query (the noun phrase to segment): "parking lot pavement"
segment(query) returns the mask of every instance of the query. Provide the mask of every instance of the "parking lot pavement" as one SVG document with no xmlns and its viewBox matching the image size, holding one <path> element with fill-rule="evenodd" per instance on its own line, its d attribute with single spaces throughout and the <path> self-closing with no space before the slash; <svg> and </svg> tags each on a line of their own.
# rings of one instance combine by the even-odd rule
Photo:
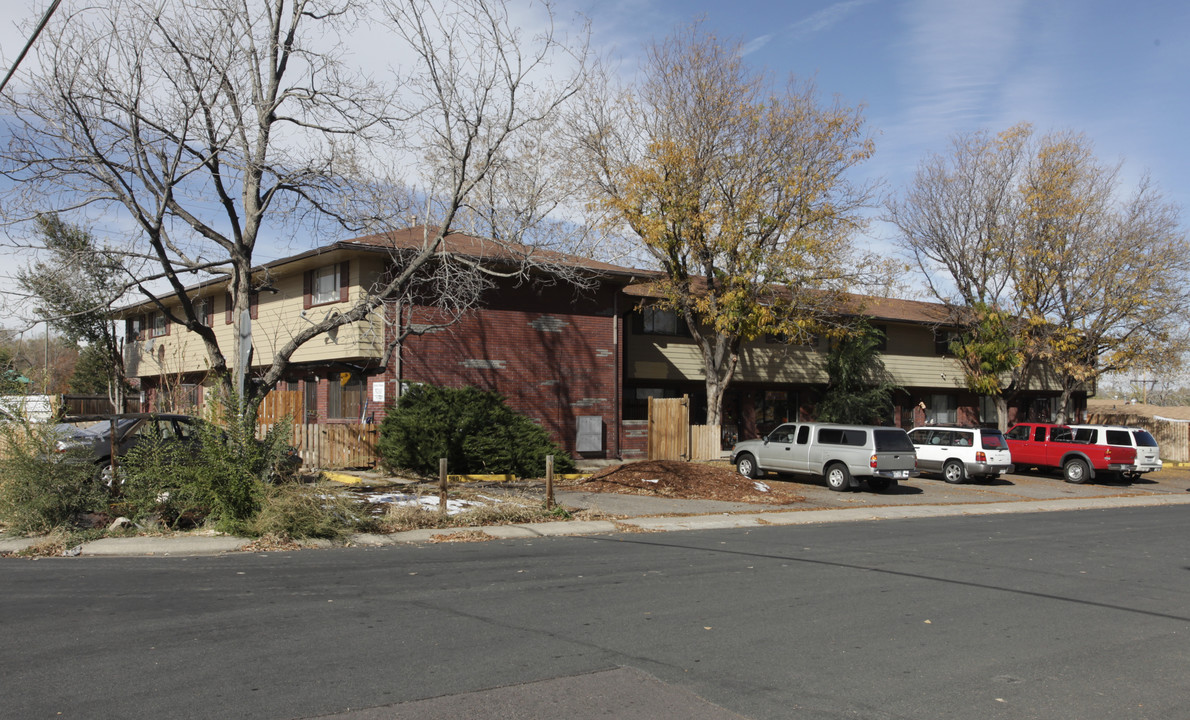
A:
<svg viewBox="0 0 1190 720">
<path fill-rule="evenodd" d="M 819 483 L 770 477 L 765 481 L 788 482 L 791 490 L 806 496 L 806 505 L 825 508 L 892 505 L 982 503 L 1045 500 L 1071 498 L 1120 497 L 1190 493 L 1190 468 L 1172 468 L 1148 474 L 1136 482 L 1123 482 L 1098 480 L 1079 485 L 1066 483 L 1059 474 L 1050 475 L 1017 473 L 1006 475 L 990 483 L 951 485 L 937 477 L 923 475 L 901 483 L 883 494 L 867 491 L 836 493 Z"/>
</svg>

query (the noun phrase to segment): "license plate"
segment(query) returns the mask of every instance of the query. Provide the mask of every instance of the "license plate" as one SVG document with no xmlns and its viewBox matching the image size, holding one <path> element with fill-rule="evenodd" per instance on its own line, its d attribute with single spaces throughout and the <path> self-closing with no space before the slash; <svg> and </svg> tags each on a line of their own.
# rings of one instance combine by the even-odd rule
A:
<svg viewBox="0 0 1190 720">
<path fill-rule="evenodd" d="M 901 471 L 896 471 L 895 476 L 899 479 L 909 478 L 909 473 L 906 469 Z"/>
</svg>

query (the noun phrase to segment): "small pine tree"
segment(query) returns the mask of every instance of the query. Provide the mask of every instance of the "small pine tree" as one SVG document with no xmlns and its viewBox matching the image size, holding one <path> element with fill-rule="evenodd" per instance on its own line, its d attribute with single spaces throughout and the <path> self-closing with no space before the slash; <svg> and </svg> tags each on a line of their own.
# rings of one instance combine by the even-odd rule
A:
<svg viewBox="0 0 1190 720">
<path fill-rule="evenodd" d="M 412 388 L 403 395 L 397 405 L 389 409 L 380 427 L 379 450 L 383 464 L 392 469 L 410 470 L 426 475 L 436 475 L 440 458 L 445 457 L 452 472 L 510 474 L 526 477 L 540 477 L 545 472 L 545 456 L 554 455 L 556 471 L 563 472 L 573 469 L 573 460 L 551 440 L 545 430 L 528 418 L 513 411 L 501 395 L 473 387 L 451 388 L 422 385 Z"/>
</svg>

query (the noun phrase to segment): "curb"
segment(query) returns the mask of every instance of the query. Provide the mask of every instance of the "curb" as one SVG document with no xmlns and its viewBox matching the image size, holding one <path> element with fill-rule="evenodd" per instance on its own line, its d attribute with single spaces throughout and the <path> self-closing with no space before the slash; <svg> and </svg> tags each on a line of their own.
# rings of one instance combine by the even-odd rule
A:
<svg viewBox="0 0 1190 720">
<path fill-rule="evenodd" d="M 585 535 L 602 535 L 635 530 L 646 532 L 671 532 L 901 519 L 1071 511 L 1136 507 L 1190 505 L 1190 495 L 1155 495 L 1099 498 L 1080 498 L 944 505 L 908 505 L 859 508 L 796 510 L 686 516 L 659 516 L 630 518 L 614 521 L 577 521 L 412 530 L 390 534 L 357 534 L 349 537 L 348 546 L 378 547 L 407 544 L 422 544 L 450 539 L 452 535 L 482 533 L 497 539 L 523 539 Z M 250 543 L 249 539 L 227 536 L 178 536 L 168 537 L 105 538 L 77 545 L 77 555 L 102 557 L 145 556 L 165 557 L 218 555 L 239 551 Z M 0 538 L 0 553 L 18 552 L 39 542 L 38 538 Z M 328 542 L 315 542 L 308 545 L 321 548 L 333 546 Z"/>
</svg>

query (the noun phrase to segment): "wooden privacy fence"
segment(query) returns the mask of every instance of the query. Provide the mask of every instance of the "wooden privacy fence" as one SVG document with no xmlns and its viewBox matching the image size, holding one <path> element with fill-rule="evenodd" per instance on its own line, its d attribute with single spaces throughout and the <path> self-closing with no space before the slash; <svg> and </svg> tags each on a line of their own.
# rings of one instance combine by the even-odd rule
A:
<svg viewBox="0 0 1190 720">
<path fill-rule="evenodd" d="M 1087 413 L 1087 423 L 1118 425 L 1142 428 L 1150 432 L 1159 444 L 1162 461 L 1190 462 L 1190 422 L 1160 420 L 1147 416 L 1118 412 L 1092 412 Z"/>
<path fill-rule="evenodd" d="M 648 398 L 648 422 L 647 457 L 651 460 L 711 460 L 720 458 L 720 425 L 691 425 L 689 421 L 689 399 L 687 395 L 680 398 Z"/>
<path fill-rule="evenodd" d="M 304 418 L 304 398 L 301 391 L 280 390 L 274 389 L 265 396 L 258 411 L 258 423 L 267 424 L 273 424 L 288 416 L 295 423 Z"/>
<path fill-rule="evenodd" d="M 374 467 L 378 459 L 377 443 L 379 426 L 375 424 L 293 424 L 291 444 L 298 449 L 304 467 L 311 468 L 332 469 Z M 259 424 L 257 437 L 263 437 L 273 425 L 269 424 Z"/>
</svg>

